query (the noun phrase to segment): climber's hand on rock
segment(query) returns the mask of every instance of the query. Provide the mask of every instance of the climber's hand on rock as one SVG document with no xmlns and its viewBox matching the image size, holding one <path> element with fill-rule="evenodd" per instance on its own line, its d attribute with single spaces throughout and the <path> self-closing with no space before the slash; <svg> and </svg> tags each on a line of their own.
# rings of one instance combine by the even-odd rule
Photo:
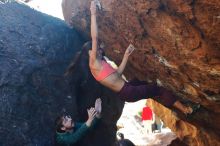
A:
<svg viewBox="0 0 220 146">
<path fill-rule="evenodd" d="M 128 57 L 135 49 L 135 48 L 131 43 L 126 50 L 124 55 L 126 56 L 124 57 Z"/>
<path fill-rule="evenodd" d="M 97 9 L 96 10 L 96 5 L 95 1 L 91 1 L 90 12 L 91 10 L 91 15 L 96 15 L 96 11 Z"/>
</svg>

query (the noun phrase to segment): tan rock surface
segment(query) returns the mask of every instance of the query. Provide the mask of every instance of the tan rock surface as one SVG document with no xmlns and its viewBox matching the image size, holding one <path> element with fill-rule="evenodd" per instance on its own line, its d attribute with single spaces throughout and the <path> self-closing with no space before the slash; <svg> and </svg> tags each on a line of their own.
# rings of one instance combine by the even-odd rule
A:
<svg viewBox="0 0 220 146">
<path fill-rule="evenodd" d="M 161 82 L 164 86 L 172 90 L 184 100 L 189 100 L 194 102 L 198 102 L 204 107 L 190 120 L 186 120 L 180 115 L 178 121 L 171 111 L 156 103 L 157 107 L 156 111 L 170 128 L 177 133 L 178 137 L 187 145 L 210 146 L 218 145 L 220 142 L 220 107 L 220 27 L 220 2 L 217 0 L 206 0 L 200 1 L 186 0 L 187 1 L 178 0 L 100 0 L 102 7 L 98 15 L 99 33 L 100 42 L 104 42 L 107 54 L 111 59 L 119 63 L 125 50 L 129 43 L 133 43 L 137 48 L 130 58 L 125 74 L 129 78 L 137 77 L 146 80 L 155 82 L 156 80 Z M 90 0 L 63 0 L 63 11 L 65 20 L 72 26 L 76 28 L 81 32 L 86 32 L 85 37 L 89 38 L 90 28 L 90 12 L 89 10 Z"/>
</svg>

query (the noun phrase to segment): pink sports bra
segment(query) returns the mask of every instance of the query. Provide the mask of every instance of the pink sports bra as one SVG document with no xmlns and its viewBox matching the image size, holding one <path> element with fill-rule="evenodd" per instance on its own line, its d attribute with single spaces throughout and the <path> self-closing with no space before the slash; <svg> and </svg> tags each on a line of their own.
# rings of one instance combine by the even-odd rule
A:
<svg viewBox="0 0 220 146">
<path fill-rule="evenodd" d="M 109 64 L 104 60 L 101 61 L 102 67 L 102 69 L 96 77 L 93 73 L 94 78 L 98 81 L 100 81 L 104 79 L 113 73 L 117 71 Z"/>
</svg>

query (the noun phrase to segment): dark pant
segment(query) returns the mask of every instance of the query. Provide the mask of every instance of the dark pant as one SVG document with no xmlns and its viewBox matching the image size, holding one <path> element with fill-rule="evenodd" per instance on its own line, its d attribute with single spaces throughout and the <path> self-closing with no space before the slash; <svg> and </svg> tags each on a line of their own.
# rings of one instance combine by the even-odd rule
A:
<svg viewBox="0 0 220 146">
<path fill-rule="evenodd" d="M 146 99 L 151 98 L 164 105 L 164 106 L 171 107 L 177 100 L 176 96 L 170 91 L 164 88 L 165 87 L 160 87 L 155 84 L 148 84 L 148 83 L 144 81 L 133 80 L 129 82 L 126 82 L 122 88 L 118 93 L 120 98 L 128 102 L 135 102 L 142 99 Z"/>
</svg>

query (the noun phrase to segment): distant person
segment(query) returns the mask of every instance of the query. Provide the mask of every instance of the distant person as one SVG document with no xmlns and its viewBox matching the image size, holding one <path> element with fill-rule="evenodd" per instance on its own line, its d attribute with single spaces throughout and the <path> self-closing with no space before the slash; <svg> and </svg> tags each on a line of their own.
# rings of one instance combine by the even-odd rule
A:
<svg viewBox="0 0 220 146">
<path fill-rule="evenodd" d="M 163 123 L 161 119 L 155 114 L 154 115 L 154 120 L 156 125 L 156 129 L 155 132 L 158 131 L 160 133 L 162 131 Z"/>
<path fill-rule="evenodd" d="M 56 123 L 56 143 L 59 144 L 67 146 L 74 144 L 82 138 L 87 132 L 90 128 L 94 126 L 98 119 L 100 119 L 101 115 L 101 108 L 102 110 L 101 104 L 101 100 L 102 99 L 98 98 L 95 103 L 95 108 L 91 107 L 91 108 L 87 110 L 88 114 L 88 119 L 85 123 L 75 122 L 72 120 L 71 116 L 67 115 L 63 115 L 57 118 Z"/>
<path fill-rule="evenodd" d="M 142 122 L 144 126 L 144 131 L 145 129 L 146 134 L 152 134 L 153 130 L 152 129 L 152 125 L 154 122 L 153 116 L 153 112 L 150 107 L 148 107 L 147 105 L 143 108 L 142 113 Z"/>
<path fill-rule="evenodd" d="M 124 134 L 119 132 L 117 134 L 119 137 L 117 141 L 116 142 L 116 146 L 135 146 L 132 141 L 131 141 L 128 139 L 124 139 Z"/>
</svg>

